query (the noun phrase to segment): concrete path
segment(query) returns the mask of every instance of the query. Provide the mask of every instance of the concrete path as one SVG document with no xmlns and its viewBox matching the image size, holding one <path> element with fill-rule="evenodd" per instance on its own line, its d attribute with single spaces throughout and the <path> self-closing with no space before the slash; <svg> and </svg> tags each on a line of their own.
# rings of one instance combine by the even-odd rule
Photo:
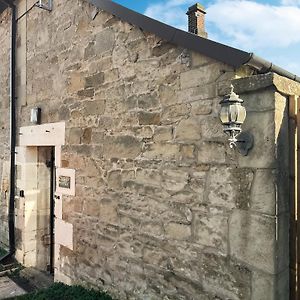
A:
<svg viewBox="0 0 300 300">
<path fill-rule="evenodd" d="M 7 277 L 0 277 L 0 299 L 4 299 L 21 295 L 25 294 L 27 293 L 14 282 L 10 279 Z"/>
</svg>

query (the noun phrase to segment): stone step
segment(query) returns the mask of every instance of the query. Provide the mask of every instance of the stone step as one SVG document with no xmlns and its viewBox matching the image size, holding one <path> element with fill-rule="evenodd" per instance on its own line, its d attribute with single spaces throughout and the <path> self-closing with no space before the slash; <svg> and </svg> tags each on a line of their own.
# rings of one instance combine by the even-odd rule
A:
<svg viewBox="0 0 300 300">
<path fill-rule="evenodd" d="M 41 289 L 50 287 L 53 284 L 54 280 L 53 276 L 45 272 L 44 272 L 32 267 L 28 268 L 26 268 L 21 271 L 20 273 L 20 277 L 26 279 L 29 283 L 32 286 L 37 289 Z"/>
<path fill-rule="evenodd" d="M 0 277 L 0 299 L 4 299 L 26 294 L 26 292 L 14 282 L 14 281 L 7 277 Z"/>
</svg>

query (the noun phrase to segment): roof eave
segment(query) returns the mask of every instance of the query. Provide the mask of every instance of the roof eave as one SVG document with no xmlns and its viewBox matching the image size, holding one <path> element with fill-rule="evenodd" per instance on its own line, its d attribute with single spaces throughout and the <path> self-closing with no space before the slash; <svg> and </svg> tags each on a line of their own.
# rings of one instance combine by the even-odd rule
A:
<svg viewBox="0 0 300 300">
<path fill-rule="evenodd" d="M 277 74 L 288 78 L 295 81 L 300 82 L 300 77 L 266 60 L 252 53 L 250 60 L 245 64 L 255 69 L 260 73 L 265 73 L 272 72 L 277 73 Z"/>
<path fill-rule="evenodd" d="M 244 65 L 247 65 L 261 73 L 274 72 L 293 80 L 300 82 L 300 78 L 298 76 L 291 73 L 251 53 L 240 50 L 196 35 L 173 27 L 131 10 L 110 0 L 87 0 L 99 9 L 104 10 L 116 16 L 122 20 L 134 25 L 145 31 L 150 32 L 160 37 L 166 41 L 200 53 L 216 60 L 220 61 L 237 69 Z"/>
</svg>

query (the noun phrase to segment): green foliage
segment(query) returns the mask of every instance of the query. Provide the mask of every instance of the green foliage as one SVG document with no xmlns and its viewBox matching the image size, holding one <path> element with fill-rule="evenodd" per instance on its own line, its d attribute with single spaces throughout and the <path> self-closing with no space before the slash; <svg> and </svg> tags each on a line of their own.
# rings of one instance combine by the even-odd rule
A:
<svg viewBox="0 0 300 300">
<path fill-rule="evenodd" d="M 80 286 L 68 286 L 61 283 L 54 283 L 50 288 L 42 290 L 29 294 L 17 297 L 10 299 L 21 300 L 78 300 L 113 300 L 110 296 L 105 293 L 92 290 L 88 290 Z"/>
</svg>

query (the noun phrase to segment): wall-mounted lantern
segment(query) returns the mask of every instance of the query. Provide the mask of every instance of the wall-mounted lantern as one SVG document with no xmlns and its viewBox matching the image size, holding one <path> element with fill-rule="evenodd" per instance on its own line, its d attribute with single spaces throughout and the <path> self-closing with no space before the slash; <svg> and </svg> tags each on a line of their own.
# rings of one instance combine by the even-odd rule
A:
<svg viewBox="0 0 300 300">
<path fill-rule="evenodd" d="M 251 148 L 253 147 L 253 136 L 247 132 L 243 132 L 241 127 L 244 122 L 246 118 L 246 108 L 241 104 L 245 101 L 241 100 L 238 95 L 234 93 L 232 85 L 230 94 L 225 95 L 223 99 L 220 103 L 221 107 L 220 114 L 220 119 L 223 125 L 223 129 L 226 134 L 229 135 L 229 142 L 230 148 L 236 147 L 242 155 L 246 156 Z"/>
<path fill-rule="evenodd" d="M 37 107 L 31 109 L 30 119 L 31 123 L 37 125 L 41 123 L 41 108 Z"/>
</svg>

